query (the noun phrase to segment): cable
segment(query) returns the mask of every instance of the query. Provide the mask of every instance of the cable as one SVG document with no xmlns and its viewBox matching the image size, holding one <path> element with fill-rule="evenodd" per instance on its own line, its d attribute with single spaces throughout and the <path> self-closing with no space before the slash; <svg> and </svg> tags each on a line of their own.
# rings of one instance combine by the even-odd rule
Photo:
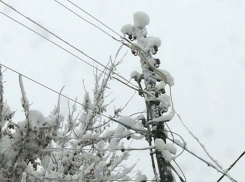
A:
<svg viewBox="0 0 245 182">
<path fill-rule="evenodd" d="M 174 162 L 177 166 L 181 172 L 185 180 L 184 181 L 187 182 L 187 179 L 183 171 L 176 161 L 174 160 L 173 159 Z M 182 180 L 183 182 L 183 180 L 181 177 L 180 180 Z M 176 172 L 177 172 L 177 171 L 176 170 Z M 180 177 L 180 176 L 179 175 L 179 177 Z"/>
<path fill-rule="evenodd" d="M 85 53 L 81 50 L 74 46 L 57 35 L 46 28 L 39 24 L 35 21 L 25 15 L 14 8 L 8 4 L 0 0 L 0 2 L 14 11 L 23 17 L 27 19 L 33 23 L 49 33 L 57 38 L 77 51 L 98 64 L 108 70 L 108 69 L 109 68 L 102 64 L 98 61 L 93 58 Z M 45 39 L 57 46 L 63 50 L 74 56 L 83 62 L 93 67 L 95 67 L 94 66 L 82 59 L 72 53 L 66 49 L 56 43 L 45 37 L 39 33 L 28 27 L 22 23 L 9 16 L 4 13 L 0 11 L 0 13 L 1 13 L 12 20 L 28 29 L 33 32 Z M 116 72 L 112 72 L 116 75 L 124 80 L 128 82 L 128 80 L 117 73 Z M 137 87 L 131 83 L 134 87 Z M 122 42 L 116 39 L 118 41 L 121 43 Z M 98 69 L 98 70 L 102 72 L 102 71 Z"/>
<path fill-rule="evenodd" d="M 35 83 L 43 87 L 44 87 L 49 90 L 66 98 L 67 99 L 72 101 L 82 106 L 85 106 L 85 105 L 77 101 L 76 100 L 69 97 L 49 87 L 29 77 L 24 75 L 21 73 L 9 67 L 4 65 L 5 64 L 0 63 L 3 67 L 7 68 L 12 71 L 18 74 Z M 122 125 L 126 127 L 127 129 L 129 126 L 123 123 L 122 123 L 115 119 L 105 115 L 106 114 L 104 114 L 100 112 L 97 112 L 100 114 L 105 117 Z M 147 131 L 139 129 L 134 128 L 134 130 L 140 132 L 147 133 Z M 89 110 L 90 110 L 94 111 L 95 110 L 91 108 L 86 106 Z"/>
<path fill-rule="evenodd" d="M 222 175 L 217 181 L 217 182 L 221 181 L 227 172 L 240 160 L 245 153 L 245 150 L 235 161 L 227 170 L 225 173 L 225 174 Z"/>
<path fill-rule="evenodd" d="M 8 18 L 24 27 L 38 35 L 51 43 L 55 45 L 61 49 L 75 57 L 81 61 L 94 68 L 100 71 L 100 72 L 104 72 L 103 71 L 96 67 L 84 60 L 79 57 L 68 50 L 64 48 L 56 43 L 49 39 L 32 29 L 28 27 L 22 23 L 9 16 L 4 13 L 0 11 L 1 15 L 2 14 Z M 138 91 L 139 90 L 133 87 L 134 86 L 136 87 L 138 86 L 136 86 L 131 83 L 133 86 L 132 86 L 129 85 L 117 78 L 113 76 L 112 76 L 113 78 L 134 90 Z M 123 78 L 125 81 L 126 79 L 119 75 L 119 77 Z M 1 0 L 0 1 L 1 3 Z"/>
<path fill-rule="evenodd" d="M 184 147 L 181 145 L 172 140 L 171 138 L 167 137 L 167 139 L 173 142 L 177 145 L 182 148 L 189 153 L 198 159 L 203 162 L 209 167 L 211 167 L 216 170 L 216 171 L 221 173 L 228 177 L 226 173 L 225 173 L 221 170 L 209 162 L 204 159 L 200 157 L 196 154 L 188 149 L 189 148 Z M 232 178 L 233 181 L 237 182 L 236 180 Z"/>
<path fill-rule="evenodd" d="M 115 40 L 120 42 L 121 41 L 117 39 L 102 29 L 96 25 L 87 20 L 79 15 L 75 12 L 60 2 L 56 0 L 52 0 L 54 1 L 58 4 L 74 14 L 86 22 L 95 27 L 101 31 Z M 120 34 L 119 36 L 121 37 Z"/>
<path fill-rule="evenodd" d="M 120 37 L 122 36 L 119 34 L 114 30 L 99 20 L 89 13 L 83 9 L 82 8 L 71 1 L 69 0 L 67 0 L 68 2 L 76 7 L 88 15 L 94 19 L 107 28 L 116 34 Z"/>
<path fill-rule="evenodd" d="M 30 28 L 18 21 L 11 17 L 0 11 L 0 13 L 7 17 L 8 18 L 24 27 L 38 35 L 50 42 L 58 47 L 72 55 L 88 65 L 94 68 L 99 70 L 99 71 L 103 72 L 103 71 L 95 67 L 91 64 L 82 59 L 66 49 L 56 43 L 42 35 L 34 30 Z M 1 0 L 0 1 L 1 3 Z"/>
</svg>

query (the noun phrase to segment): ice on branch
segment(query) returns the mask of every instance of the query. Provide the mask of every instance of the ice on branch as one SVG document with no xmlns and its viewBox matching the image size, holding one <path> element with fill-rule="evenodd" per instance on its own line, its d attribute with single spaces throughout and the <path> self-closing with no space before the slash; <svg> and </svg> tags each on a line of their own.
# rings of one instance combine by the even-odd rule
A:
<svg viewBox="0 0 245 182">
<path fill-rule="evenodd" d="M 134 13 L 133 17 L 134 19 L 134 25 L 139 27 L 143 27 L 149 24 L 150 23 L 150 19 L 148 15 L 144 12 L 139 11 L 139 12 Z"/>
<path fill-rule="evenodd" d="M 133 127 L 135 123 L 133 119 L 127 116 L 124 116 L 120 118 L 119 117 L 118 121 L 123 124 L 131 128 Z"/>
<path fill-rule="evenodd" d="M 31 129 L 35 129 L 39 128 L 43 126 L 45 122 L 45 119 L 41 112 L 40 112 L 36 110 L 30 110 L 29 113 L 29 125 Z"/>
<path fill-rule="evenodd" d="M 89 108 L 90 110 L 91 102 L 90 97 L 88 92 L 87 91 L 84 97 L 83 104 L 83 110 L 88 113 Z"/>
</svg>

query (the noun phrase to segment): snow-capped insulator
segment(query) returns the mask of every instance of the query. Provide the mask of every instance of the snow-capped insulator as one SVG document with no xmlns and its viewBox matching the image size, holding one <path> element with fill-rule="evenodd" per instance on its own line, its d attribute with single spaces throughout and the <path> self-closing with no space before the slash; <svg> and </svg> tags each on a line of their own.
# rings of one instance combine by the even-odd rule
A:
<svg viewBox="0 0 245 182">
<path fill-rule="evenodd" d="M 135 56 L 137 56 L 138 55 L 136 51 L 132 50 L 132 54 Z"/>
<path fill-rule="evenodd" d="M 136 37 L 130 34 L 129 36 L 128 34 L 128 38 L 132 41 L 133 41 L 137 38 Z"/>
<path fill-rule="evenodd" d="M 158 51 L 158 48 L 155 44 L 153 47 L 156 52 Z"/>
<path fill-rule="evenodd" d="M 134 21 L 134 26 L 141 27 L 143 27 L 149 24 L 150 23 L 150 19 L 148 15 L 144 12 L 139 11 L 133 14 L 135 15 L 133 15 Z"/>
<path fill-rule="evenodd" d="M 155 59 L 156 63 L 156 64 L 160 65 L 160 63 L 161 63 L 159 58 L 157 58 Z"/>
</svg>

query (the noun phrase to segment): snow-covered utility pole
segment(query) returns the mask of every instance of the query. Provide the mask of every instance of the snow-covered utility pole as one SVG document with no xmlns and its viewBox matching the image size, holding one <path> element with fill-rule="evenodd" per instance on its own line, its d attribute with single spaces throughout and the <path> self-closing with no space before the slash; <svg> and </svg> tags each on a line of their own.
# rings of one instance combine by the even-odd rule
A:
<svg viewBox="0 0 245 182">
<path fill-rule="evenodd" d="M 170 162 L 172 159 L 172 154 L 176 154 L 176 148 L 172 146 L 171 147 L 166 143 L 166 139 L 165 122 L 169 121 L 174 117 L 174 112 L 172 111 L 168 113 L 167 112 L 170 105 L 170 97 L 165 94 L 165 86 L 167 83 L 170 87 L 175 83 L 172 77 L 167 71 L 159 69 L 158 68 L 160 64 L 160 60 L 152 57 L 152 53 L 154 56 L 157 52 L 161 44 L 161 40 L 157 37 L 147 37 L 147 31 L 145 26 L 149 24 L 150 20 L 148 15 L 143 12 L 137 12 L 133 15 L 134 21 L 134 25 L 128 24 L 123 26 L 121 30 L 124 35 L 128 35 L 128 38 L 132 41 L 136 39 L 137 43 L 129 43 L 128 45 L 131 49 L 133 54 L 140 57 L 140 59 L 142 70 L 142 74 L 135 71 L 131 73 L 131 78 L 134 78 L 137 83 L 142 90 L 139 94 L 144 97 L 147 109 L 147 121 L 145 124 L 145 126 L 151 134 L 147 139 L 150 145 L 151 145 L 153 137 L 155 143 L 156 149 L 156 153 L 155 151 L 159 171 L 160 181 L 163 182 L 175 182 L 174 177 L 171 171 L 171 166 Z M 145 86 L 145 93 L 141 85 L 142 78 L 144 80 Z M 156 178 L 158 178 L 156 172 L 154 172 Z M 154 160 L 153 162 L 153 168 L 155 168 Z M 154 151 L 150 153 L 153 155 Z M 152 170 L 156 171 L 155 169 Z"/>
</svg>

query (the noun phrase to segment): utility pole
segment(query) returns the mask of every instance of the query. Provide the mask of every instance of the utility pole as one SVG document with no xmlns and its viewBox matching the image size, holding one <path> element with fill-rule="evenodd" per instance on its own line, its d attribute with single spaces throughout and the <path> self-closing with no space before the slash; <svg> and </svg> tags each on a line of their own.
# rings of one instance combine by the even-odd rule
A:
<svg viewBox="0 0 245 182">
<path fill-rule="evenodd" d="M 167 109 L 160 106 L 160 101 L 156 99 L 161 95 L 165 94 L 164 86 L 166 83 L 166 77 L 163 79 L 159 78 L 155 70 L 159 67 L 160 63 L 160 59 L 154 59 L 151 54 L 156 54 L 161 43 L 160 39 L 156 37 L 147 37 L 147 31 L 145 26 L 149 24 L 150 20 L 148 15 L 143 12 L 136 12 L 134 15 L 134 25 L 126 25 L 122 27 L 121 31 L 125 34 L 127 34 L 130 40 L 136 40 L 137 44 L 130 45 L 133 55 L 139 55 L 141 59 L 142 74 L 131 75 L 138 83 L 140 88 L 142 88 L 141 83 L 142 78 L 144 81 L 146 93 L 151 93 L 154 97 L 148 95 L 141 92 L 139 94 L 145 97 L 145 101 L 147 110 L 147 119 L 146 126 L 151 133 L 148 139 L 151 144 L 152 138 L 155 140 L 161 138 L 166 144 L 166 136 L 164 130 L 164 122 L 149 122 L 162 116 L 162 114 L 167 112 Z M 160 182 L 174 182 L 174 178 L 171 169 L 170 164 L 163 156 L 161 151 L 156 151 L 155 155 L 156 155 L 160 179 Z M 162 81 L 165 80 L 165 84 L 161 87 L 156 87 L 158 81 Z"/>
</svg>

